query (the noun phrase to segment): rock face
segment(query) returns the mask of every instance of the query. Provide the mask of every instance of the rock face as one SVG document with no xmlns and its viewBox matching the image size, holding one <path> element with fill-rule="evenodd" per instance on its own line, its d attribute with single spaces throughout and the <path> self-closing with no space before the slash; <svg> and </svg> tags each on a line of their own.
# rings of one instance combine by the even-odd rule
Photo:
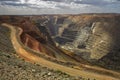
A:
<svg viewBox="0 0 120 80">
<path fill-rule="evenodd" d="M 114 43 L 112 38 L 111 33 L 108 32 L 109 27 L 110 29 L 109 23 L 105 22 L 97 22 L 93 25 L 95 26 L 93 27 L 91 35 L 89 37 L 87 44 L 87 48 L 90 49 L 91 54 L 90 57 L 92 59 L 100 59 L 107 54 L 113 49 Z M 107 28 L 107 30 L 104 29 Z"/>
<path fill-rule="evenodd" d="M 119 45 L 118 41 L 120 40 L 118 35 L 120 30 L 120 26 L 119 21 L 120 21 L 119 19 L 120 15 L 116 14 L 93 14 L 89 15 L 87 14 L 85 15 L 79 15 L 73 16 L 75 15 L 68 16 L 70 15 L 57 16 L 51 15 L 53 16 L 48 16 L 42 17 L 44 16 L 40 16 L 36 19 L 42 26 L 44 22 L 45 23 L 44 25 L 49 29 L 50 33 L 53 37 L 54 40 L 61 45 L 67 45 L 66 48 L 69 44 L 70 47 L 72 44 L 72 47 L 71 47 L 73 50 L 77 48 L 79 49 L 83 48 L 89 50 L 90 50 L 90 58 L 93 59 L 100 59 L 107 54 L 112 51 L 114 52 L 115 51 L 119 49 Z M 44 20 L 43 22 L 41 21 Z M 52 24 L 51 22 L 52 20 Z M 34 20 L 34 17 L 33 18 Z"/>
<path fill-rule="evenodd" d="M 25 45 L 26 46 L 30 47 L 32 49 L 37 51 L 41 51 L 42 53 L 41 45 L 40 47 L 41 44 L 36 40 L 27 34 L 25 34 L 23 38 L 23 40 L 22 40 Z"/>
<path fill-rule="evenodd" d="M 83 15 L 71 15 L 55 16 L 53 15 L 49 16 L 45 16 L 45 18 L 40 16 L 37 19 L 36 17 L 36 21 L 40 21 L 41 26 L 42 24 L 42 23 L 47 22 L 43 25 L 47 26 L 48 30 L 49 30 L 52 37 L 59 45 L 59 46 L 63 47 L 63 48 L 71 51 L 74 52 L 74 56 L 76 55 L 78 59 L 81 58 L 81 57 L 88 61 L 96 62 L 94 63 L 112 69 L 119 69 L 120 71 L 120 63 L 119 65 L 120 58 L 119 60 L 120 54 L 120 45 L 119 40 L 120 42 L 120 35 L 119 37 L 120 31 L 120 22 L 119 24 L 120 19 L 120 15 L 118 14 L 85 14 Z M 42 22 L 41 19 L 45 20 Z M 51 22 L 52 20 L 52 24 Z M 79 55 L 79 58 L 78 57 Z"/>
<path fill-rule="evenodd" d="M 46 54 L 57 58 L 59 56 L 64 55 L 64 59 L 65 57 L 68 61 L 68 56 L 65 56 L 64 53 L 59 50 L 56 46 L 66 49 L 73 52 L 72 56 L 78 59 L 80 59 L 82 58 L 90 62 L 101 65 L 102 66 L 109 66 L 106 68 L 119 69 L 120 71 L 120 62 L 119 64 L 120 58 L 120 42 L 119 44 L 120 38 L 120 14 L 82 14 L 80 15 L 51 15 L 31 16 L 22 16 L 24 17 L 8 16 L 0 17 L 0 22 L 4 22 L 11 23 L 14 25 L 20 26 L 24 31 L 23 36 L 22 34 L 21 38 L 26 45 L 33 49 L 38 51 L 42 51 L 46 53 Z M 54 55 L 58 54 L 57 55 L 57 56 Z M 52 54 L 47 54 L 50 53 Z M 35 41 L 35 45 L 34 43 Z"/>
</svg>

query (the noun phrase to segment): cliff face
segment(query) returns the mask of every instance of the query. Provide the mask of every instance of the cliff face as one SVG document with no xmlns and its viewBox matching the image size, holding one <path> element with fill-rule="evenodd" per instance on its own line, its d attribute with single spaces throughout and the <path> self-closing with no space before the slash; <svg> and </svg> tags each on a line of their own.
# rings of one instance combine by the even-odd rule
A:
<svg viewBox="0 0 120 80">
<path fill-rule="evenodd" d="M 76 57 L 77 55 L 77 59 L 81 58 L 81 57 L 87 60 L 87 61 L 94 62 L 102 66 L 106 66 L 108 68 L 120 69 L 120 63 L 119 65 L 120 58 L 119 60 L 120 54 L 120 45 L 119 40 L 120 42 L 120 35 L 119 37 L 120 31 L 120 22 L 119 24 L 120 19 L 120 15 L 118 14 L 85 14 L 83 15 L 66 15 L 60 16 L 62 15 L 56 16 L 58 15 L 54 16 L 55 15 L 47 16 L 43 17 L 43 16 L 36 17 L 32 17 L 31 20 L 37 21 L 42 25 L 47 26 L 48 30 L 49 30 L 50 34 L 56 43 L 63 48 L 73 52 L 74 53 L 73 56 Z"/>
</svg>

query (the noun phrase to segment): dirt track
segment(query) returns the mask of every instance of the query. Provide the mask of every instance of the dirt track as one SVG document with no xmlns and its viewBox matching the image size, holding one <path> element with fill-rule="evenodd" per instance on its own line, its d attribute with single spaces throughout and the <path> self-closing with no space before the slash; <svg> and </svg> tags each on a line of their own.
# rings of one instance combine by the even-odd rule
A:
<svg viewBox="0 0 120 80">
<path fill-rule="evenodd" d="M 107 75 L 102 75 L 98 73 L 90 72 L 82 70 L 80 70 L 68 67 L 52 62 L 41 57 L 39 57 L 36 55 L 35 55 L 30 51 L 24 48 L 18 40 L 20 38 L 18 38 L 19 36 L 22 32 L 21 28 L 19 34 L 17 34 L 17 31 L 15 27 L 7 24 L 2 24 L 3 26 L 8 27 L 11 31 L 11 40 L 14 47 L 17 53 L 23 58 L 31 62 L 39 64 L 52 69 L 59 70 L 68 74 L 75 76 L 81 76 L 92 79 L 103 80 L 118 80 L 120 79 L 119 75 L 120 77 L 120 73 L 119 73 L 112 71 L 108 71 L 111 73 L 119 77 L 114 78 L 116 77 L 109 76 L 106 74 Z M 97 68 L 98 67 L 94 68 L 101 71 L 105 69 Z M 91 67 L 90 66 L 88 67 L 93 68 L 95 67 Z"/>
</svg>

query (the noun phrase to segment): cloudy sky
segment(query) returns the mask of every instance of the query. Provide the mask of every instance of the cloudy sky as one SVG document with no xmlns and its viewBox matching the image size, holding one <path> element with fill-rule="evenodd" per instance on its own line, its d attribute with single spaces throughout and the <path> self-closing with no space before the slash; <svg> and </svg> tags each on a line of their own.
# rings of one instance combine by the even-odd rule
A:
<svg viewBox="0 0 120 80">
<path fill-rule="evenodd" d="M 36 15 L 43 14 L 71 14 L 88 13 L 120 13 L 120 0 L 0 0 L 0 15 L 12 14 L 16 15 L 17 14 L 27 14 L 31 15 L 34 14 L 32 15 L 38 14 Z"/>
</svg>

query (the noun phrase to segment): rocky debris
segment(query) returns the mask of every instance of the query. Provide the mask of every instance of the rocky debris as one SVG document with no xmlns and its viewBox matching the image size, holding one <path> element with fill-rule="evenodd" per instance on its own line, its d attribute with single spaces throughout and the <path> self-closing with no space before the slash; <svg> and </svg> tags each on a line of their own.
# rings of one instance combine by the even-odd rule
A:
<svg viewBox="0 0 120 80">
<path fill-rule="evenodd" d="M 2 27 L 2 29 L 0 26 L 1 30 L 0 28 L 0 33 L 4 32 L 5 34 L 0 35 L 0 76 L 0 80 L 80 80 L 81 78 L 81 80 L 84 78 L 80 77 L 74 77 L 64 73 L 60 71 L 56 71 L 51 69 L 45 68 L 47 67 L 42 67 L 41 65 L 35 64 L 30 63 L 25 61 L 18 56 L 17 53 L 16 54 L 12 46 L 10 39 L 9 40 L 10 35 L 9 34 L 11 33 L 7 34 L 10 31 L 8 30 L 7 29 Z M 6 42 L 1 41 L 2 40 L 6 40 Z M 3 44 L 4 42 L 4 46 Z M 8 43 L 10 44 L 7 44 Z"/>
<path fill-rule="evenodd" d="M 92 64 L 96 64 L 109 69 L 120 70 L 119 65 L 120 67 L 120 62 L 119 64 L 120 58 L 120 42 L 119 44 L 120 38 L 120 22 L 120 14 L 84 14 L 80 15 L 51 15 L 33 16 L 11 16 L 6 16 L 0 17 L 1 21 L 0 22 L 5 22 L 20 26 L 22 26 L 21 23 L 22 20 L 25 20 L 30 22 L 31 23 L 25 22 L 25 24 L 28 24 L 26 28 L 30 26 L 33 28 L 35 28 L 29 23 L 35 24 L 34 27 L 37 23 L 41 24 L 37 27 L 40 27 L 40 25 L 45 26 L 46 26 L 47 30 L 57 44 L 57 46 L 61 46 L 65 49 L 69 48 L 68 50 L 73 52 L 74 53 L 72 57 L 77 57 L 77 59 L 81 59 L 81 57 L 86 61 L 92 62 L 90 63 Z M 80 30 L 85 28 L 86 27 L 90 27 L 92 28 L 88 28 L 91 30 L 90 35 L 82 34 L 84 33 L 79 32 Z M 75 45 L 79 46 L 77 48 L 73 46 Z M 84 31 L 86 34 L 86 30 L 81 30 Z M 79 41 L 79 37 L 81 38 Z M 76 44 L 72 43 L 75 42 Z M 95 25 L 90 25 L 93 24 Z M 43 28 L 38 28 L 41 29 Z M 46 29 L 44 29 L 45 30 L 46 32 Z M 77 40 L 78 42 L 75 41 Z M 83 44 L 80 43 L 82 42 Z M 13 21 L 14 19 L 14 23 Z M 78 36 L 78 40 L 77 38 Z M 71 49 L 72 47 L 72 51 Z"/>
<path fill-rule="evenodd" d="M 62 79 L 67 80 L 74 80 L 77 78 L 73 77 L 72 77 L 68 75 L 61 72 L 57 72 L 46 68 L 44 68 L 40 66 L 35 66 L 29 63 L 26 63 L 24 66 L 24 63 L 22 67 L 18 66 L 13 66 L 4 62 L 0 62 L 0 80 L 27 80 L 25 79 L 30 80 L 64 80 Z M 26 66 L 26 68 L 23 67 Z"/>
</svg>

